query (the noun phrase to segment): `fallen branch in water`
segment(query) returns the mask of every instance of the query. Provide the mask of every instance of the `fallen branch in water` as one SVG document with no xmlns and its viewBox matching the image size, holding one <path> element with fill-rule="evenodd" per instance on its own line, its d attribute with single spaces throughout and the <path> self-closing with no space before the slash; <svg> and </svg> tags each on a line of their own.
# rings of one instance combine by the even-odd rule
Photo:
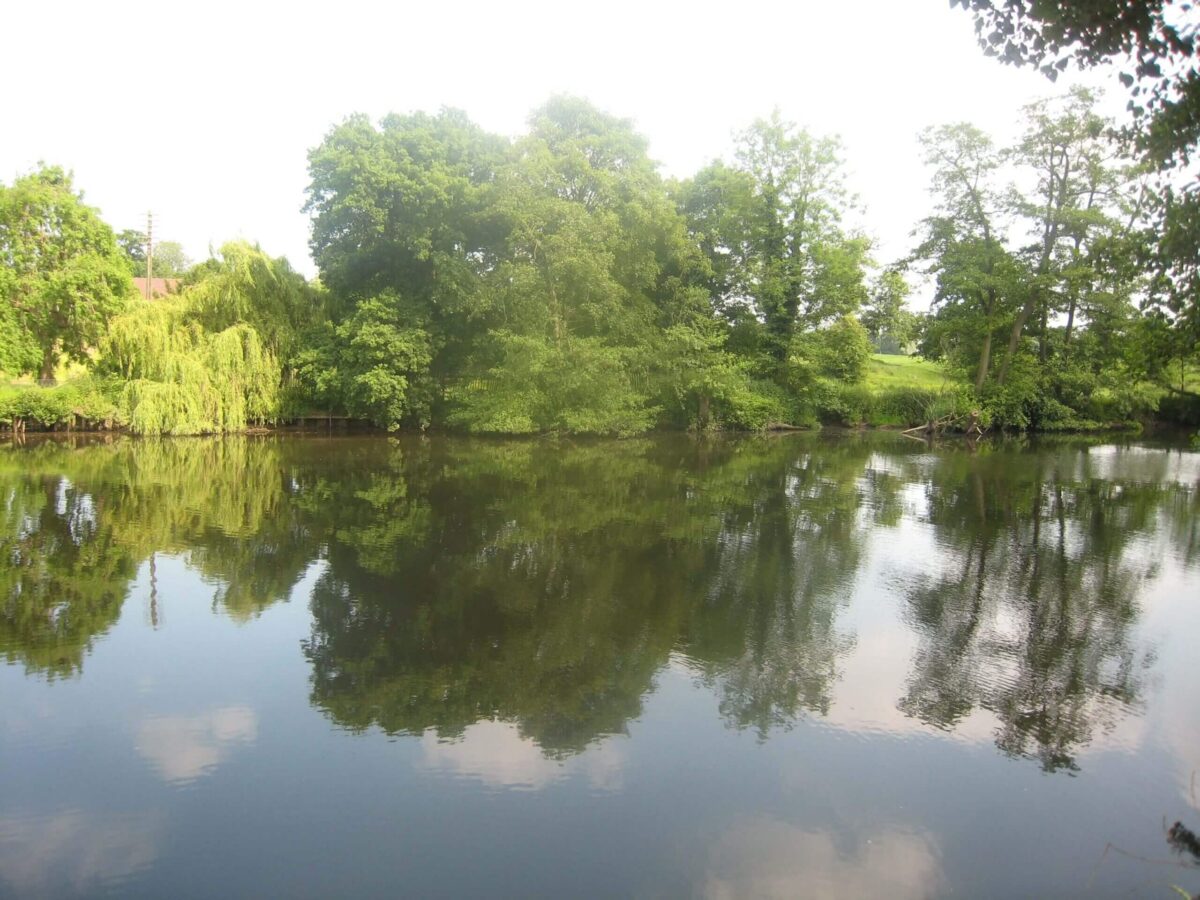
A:
<svg viewBox="0 0 1200 900">
<path fill-rule="evenodd" d="M 1181 854 L 1185 852 L 1191 854 L 1196 860 L 1200 862 L 1200 838 L 1180 821 L 1176 821 L 1167 832 L 1167 839 L 1172 848 Z"/>
</svg>

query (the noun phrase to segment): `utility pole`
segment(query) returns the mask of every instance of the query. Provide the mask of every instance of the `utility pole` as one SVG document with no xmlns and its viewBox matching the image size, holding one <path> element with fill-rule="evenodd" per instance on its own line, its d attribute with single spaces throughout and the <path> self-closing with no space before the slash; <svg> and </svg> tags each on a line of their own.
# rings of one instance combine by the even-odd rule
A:
<svg viewBox="0 0 1200 900">
<path fill-rule="evenodd" d="M 156 553 L 152 552 L 151 556 L 149 569 L 150 579 L 150 607 L 149 611 L 150 621 L 152 628 L 157 629 L 159 625 L 159 612 L 157 582 L 156 569 Z"/>
<path fill-rule="evenodd" d="M 153 221 L 152 212 L 148 212 L 147 217 L 147 238 L 146 261 L 146 299 L 150 301 L 153 291 L 152 286 L 153 246 Z"/>
</svg>

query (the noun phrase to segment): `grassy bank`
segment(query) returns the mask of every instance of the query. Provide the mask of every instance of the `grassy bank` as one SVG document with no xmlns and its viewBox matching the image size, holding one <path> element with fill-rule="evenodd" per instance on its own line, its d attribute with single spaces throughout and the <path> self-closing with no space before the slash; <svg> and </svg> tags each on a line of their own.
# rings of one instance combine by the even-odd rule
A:
<svg viewBox="0 0 1200 900">
<path fill-rule="evenodd" d="M 881 392 L 897 388 L 916 388 L 932 390 L 954 389 L 962 384 L 949 377 L 939 364 L 913 356 L 885 354 L 873 354 L 867 368 L 865 384 L 875 392 Z"/>
</svg>

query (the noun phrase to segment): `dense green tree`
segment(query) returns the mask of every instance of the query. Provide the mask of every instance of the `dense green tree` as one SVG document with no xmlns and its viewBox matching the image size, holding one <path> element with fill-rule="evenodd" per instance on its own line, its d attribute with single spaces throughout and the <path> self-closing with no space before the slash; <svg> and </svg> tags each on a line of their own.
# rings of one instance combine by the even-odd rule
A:
<svg viewBox="0 0 1200 900">
<path fill-rule="evenodd" d="M 933 312 L 922 339 L 922 352 L 974 373 L 976 396 L 996 421 L 1013 427 L 1072 428 L 1084 422 L 1126 419 L 1152 404 L 1135 386 L 1147 373 L 1130 354 L 1137 312 L 1133 300 L 1147 285 L 1139 265 L 1147 234 L 1140 226 L 1142 190 L 1135 176 L 1108 138 L 1109 126 L 1094 112 L 1095 96 L 1077 89 L 1065 97 L 1036 103 L 1027 108 L 1027 131 L 1015 147 L 999 153 L 985 135 L 967 124 L 930 129 L 923 137 L 939 209 L 924 225 L 924 240 L 911 257 L 925 262 L 938 279 Z M 1032 239 L 1024 247 L 1011 241 L 1019 227 Z M 1004 174 L 1024 188 L 1001 187 Z"/>
<path fill-rule="evenodd" d="M 43 382 L 52 382 L 60 355 L 82 363 L 104 333 L 111 318 L 121 311 L 133 292 L 130 275 L 112 231 L 74 189 L 71 176 L 61 168 L 42 166 L 35 172 L 17 179 L 11 186 L 0 185 L 0 285 L 0 300 L 7 308 L 0 318 L 5 334 L 0 340 L 1 364 L 19 371 L 35 371 Z M 36 367 L 31 351 L 36 346 Z"/>
<path fill-rule="evenodd" d="M 724 353 L 724 333 L 715 328 L 705 288 L 708 268 L 633 125 L 576 98 L 556 97 L 531 115 L 529 134 L 512 143 L 486 135 L 458 113 L 386 118 L 378 129 L 359 117 L 335 129 L 311 156 L 314 254 L 333 297 L 333 323 L 311 335 L 297 365 L 316 402 L 350 409 L 349 376 L 358 350 L 350 346 L 357 308 L 369 300 L 393 306 L 392 328 L 421 354 L 400 353 L 394 364 L 381 357 L 370 363 L 371 379 L 395 399 L 401 382 L 406 393 L 402 421 L 447 423 L 478 432 L 642 432 L 666 415 L 679 424 L 705 424 L 713 417 L 735 417 L 731 407 L 746 400 L 744 375 Z M 705 349 L 682 365 L 679 348 L 703 344 Z M 378 423 L 394 425 L 401 406 L 393 405 Z"/>
<path fill-rule="evenodd" d="M 677 191 L 691 228 L 712 261 L 717 308 L 746 327 L 756 320 L 763 325 L 762 346 L 778 364 L 786 359 L 793 336 L 857 311 L 866 298 L 863 269 L 869 244 L 864 237 L 845 234 L 840 221 L 850 202 L 841 173 L 840 144 L 834 138 L 816 138 L 775 114 L 769 119 L 760 119 L 738 137 L 736 169 L 716 162 Z M 749 309 L 755 317 L 747 320 L 739 311 Z"/>
<path fill-rule="evenodd" d="M 311 247 L 324 284 L 335 298 L 334 324 L 353 315 L 356 304 L 369 298 L 392 297 L 427 333 L 430 360 L 424 371 L 405 376 L 423 395 L 437 396 L 447 381 L 459 376 L 477 338 L 488 326 L 489 301 L 482 289 L 481 277 L 498 265 L 497 250 L 504 234 L 493 209 L 495 173 L 506 156 L 506 142 L 482 131 L 458 111 L 445 110 L 436 115 L 386 116 L 377 128 L 364 116 L 352 117 L 331 131 L 309 157 L 311 181 L 305 210 L 313 215 Z"/>
<path fill-rule="evenodd" d="M 353 314 L 334 330 L 334 358 L 332 367 L 337 374 L 336 393 L 341 405 L 352 416 L 372 421 L 391 430 L 397 429 L 402 421 L 414 419 L 423 425 L 428 423 L 432 397 L 419 393 L 431 360 L 428 331 L 421 327 L 419 315 L 405 316 L 406 305 L 390 292 L 360 302 Z"/>
<path fill-rule="evenodd" d="M 454 418 L 475 430 L 593 431 L 623 433 L 645 430 L 654 420 L 663 329 L 693 321 L 705 304 L 690 288 L 689 276 L 701 262 L 647 152 L 645 142 L 628 121 L 613 117 L 576 98 L 558 97 L 533 114 L 530 134 L 515 145 L 512 161 L 499 176 L 497 210 L 507 230 L 504 259 L 486 279 L 499 322 L 477 359 L 485 368 L 457 394 L 461 407 Z"/>
</svg>

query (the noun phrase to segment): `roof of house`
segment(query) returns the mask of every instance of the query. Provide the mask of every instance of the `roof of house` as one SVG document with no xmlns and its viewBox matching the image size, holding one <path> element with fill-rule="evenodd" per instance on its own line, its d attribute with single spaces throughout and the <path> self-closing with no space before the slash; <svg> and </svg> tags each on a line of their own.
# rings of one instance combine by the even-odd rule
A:
<svg viewBox="0 0 1200 900">
<path fill-rule="evenodd" d="M 151 279 L 150 298 L 165 296 L 176 291 L 181 280 L 177 278 L 155 278 Z M 143 277 L 135 277 L 133 281 L 137 292 L 143 297 L 147 297 L 147 279 Z"/>
</svg>

